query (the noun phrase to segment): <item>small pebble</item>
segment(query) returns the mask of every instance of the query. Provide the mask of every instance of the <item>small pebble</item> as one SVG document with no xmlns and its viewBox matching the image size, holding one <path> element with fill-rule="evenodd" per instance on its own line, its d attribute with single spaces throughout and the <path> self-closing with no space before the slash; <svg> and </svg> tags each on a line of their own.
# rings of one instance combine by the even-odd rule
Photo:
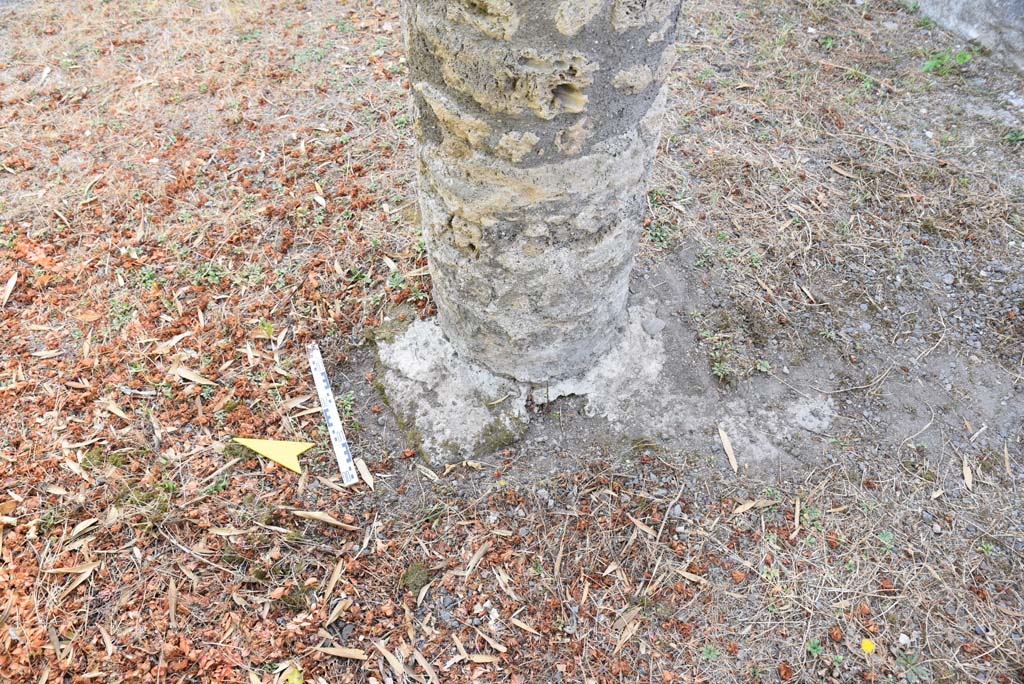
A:
<svg viewBox="0 0 1024 684">
<path fill-rule="evenodd" d="M 932 530 L 934 534 L 938 535 L 942 533 L 942 529 L 940 525 L 936 523 L 932 525 Z"/>
<path fill-rule="evenodd" d="M 952 286 L 955 281 L 955 277 L 952 273 L 948 273 L 943 276 L 943 283 L 948 286 Z"/>
<path fill-rule="evenodd" d="M 656 336 L 665 328 L 666 324 L 662 319 L 657 318 L 653 318 L 644 321 L 641 326 L 645 332 L 652 337 Z"/>
</svg>

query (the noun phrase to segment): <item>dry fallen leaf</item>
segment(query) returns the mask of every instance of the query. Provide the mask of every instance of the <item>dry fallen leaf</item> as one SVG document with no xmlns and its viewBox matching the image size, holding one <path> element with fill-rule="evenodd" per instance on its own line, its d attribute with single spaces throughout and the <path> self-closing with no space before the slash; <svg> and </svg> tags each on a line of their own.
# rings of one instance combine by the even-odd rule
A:
<svg viewBox="0 0 1024 684">
<path fill-rule="evenodd" d="M 514 617 L 509 620 L 511 624 L 529 633 L 533 634 L 537 636 L 542 636 L 539 632 L 532 627 L 526 623 Z"/>
<path fill-rule="evenodd" d="M 312 394 L 307 394 L 289 399 L 282 403 L 281 408 L 282 412 L 286 412 L 298 407 L 312 398 Z"/>
<path fill-rule="evenodd" d="M 83 565 L 88 569 L 79 572 L 78 577 L 67 587 L 63 590 L 58 599 L 62 600 L 75 590 L 78 586 L 87 581 L 93 572 L 100 564 L 100 562 L 95 562 Z"/>
<path fill-rule="evenodd" d="M 677 570 L 680 575 L 686 579 L 692 582 L 700 584 L 706 584 L 709 582 L 705 578 L 687 571 Z"/>
<path fill-rule="evenodd" d="M 432 470 L 422 465 L 417 464 L 417 469 L 425 476 L 435 482 L 441 482 L 440 477 Z"/>
<path fill-rule="evenodd" d="M 363 480 L 372 492 L 374 489 L 374 479 L 365 462 L 362 458 L 357 458 L 353 461 L 356 467 L 362 480 Z"/>
<path fill-rule="evenodd" d="M 755 508 L 762 509 L 781 503 L 777 500 L 761 499 L 749 500 L 739 505 L 730 516 L 734 517 Z"/>
<path fill-rule="evenodd" d="M 487 541 L 479 547 L 470 559 L 468 563 L 465 571 L 456 571 L 454 574 L 462 576 L 468 579 L 480 561 L 491 547 L 492 543 L 491 541 Z"/>
<path fill-rule="evenodd" d="M 340 558 L 333 569 L 326 586 L 324 593 L 324 597 L 329 600 L 332 596 L 335 588 L 347 563 L 346 558 Z"/>
<path fill-rule="evenodd" d="M 427 674 L 428 678 L 432 684 L 440 684 L 440 679 L 432 665 L 423 655 L 419 650 L 414 650 L 413 653 L 415 659 Z"/>
<path fill-rule="evenodd" d="M 731 441 L 725 430 L 723 425 L 719 424 L 718 428 L 719 436 L 731 467 L 736 474 L 738 471 L 738 465 Z"/>
<path fill-rule="evenodd" d="M 44 571 L 45 574 L 77 574 L 90 572 L 100 565 L 100 560 L 68 567 L 52 568 Z"/>
<path fill-rule="evenodd" d="M 366 660 L 368 657 L 365 651 L 356 648 L 336 647 L 314 647 L 316 651 L 341 658 L 357 660 Z"/>
<path fill-rule="evenodd" d="M 152 354 L 162 355 L 168 353 L 172 348 L 175 345 L 183 339 L 192 334 L 190 331 L 186 331 L 175 336 L 170 339 L 160 343 L 152 350 Z"/>
<path fill-rule="evenodd" d="M 322 522 L 350 531 L 359 531 L 358 527 L 345 523 L 337 519 L 325 512 L 315 511 L 293 510 L 292 514 L 300 518 Z"/>
<path fill-rule="evenodd" d="M 639 615 L 642 610 L 642 606 L 635 606 L 619 615 L 612 625 L 611 631 L 616 632 L 621 632 Z"/>
<path fill-rule="evenodd" d="M 125 421 L 130 421 L 130 417 L 113 401 L 109 399 L 98 401 L 95 404 L 100 408 L 109 412 Z"/>
<path fill-rule="evenodd" d="M 73 540 L 82 534 L 94 525 L 99 522 L 97 518 L 89 518 L 82 521 L 75 525 L 68 538 L 68 541 Z"/>
<path fill-rule="evenodd" d="M 424 585 L 420 590 L 417 595 L 416 604 L 418 606 L 420 605 L 432 586 L 433 582 L 431 581 Z"/>
<path fill-rule="evenodd" d="M 399 681 L 404 681 L 405 670 L 401 661 L 385 647 L 383 641 L 378 641 L 373 643 L 376 649 L 383 655 L 391 667 Z"/>
<path fill-rule="evenodd" d="M 178 594 L 176 584 L 173 578 L 171 578 L 168 588 L 168 607 L 170 628 L 175 629 L 177 628 L 177 617 L 176 619 Z"/>
<path fill-rule="evenodd" d="M 467 656 L 471 662 L 478 664 L 485 664 L 498 662 L 499 658 L 493 655 L 478 653 L 471 653 Z"/>
<path fill-rule="evenodd" d="M 847 178 L 855 180 L 859 180 L 859 176 L 845 169 L 837 164 L 833 163 L 828 166 L 837 173 Z"/>
<path fill-rule="evenodd" d="M 794 522 L 794 529 L 789 538 L 791 540 L 795 539 L 799 532 L 800 528 L 801 498 L 797 497 L 795 501 Z"/>
<path fill-rule="evenodd" d="M 17 281 L 18 273 L 12 273 L 5 285 L 2 296 L 0 296 L 0 308 L 5 307 L 13 291 Z"/>
<path fill-rule="evenodd" d="M 346 598 L 337 603 L 324 623 L 324 627 L 328 627 L 336 621 L 341 615 L 343 613 L 351 607 L 352 603 L 352 599 Z"/>
<path fill-rule="evenodd" d="M 625 627 L 620 636 L 613 651 L 613 655 L 617 654 L 637 631 L 640 624 L 640 620 L 633 620 Z"/>
<path fill-rule="evenodd" d="M 632 515 L 628 515 L 631 521 L 635 524 L 637 528 L 653 537 L 657 537 L 657 532 L 652 528 L 638 520 L 634 517 Z"/>
<path fill-rule="evenodd" d="M 108 657 L 112 656 L 114 651 L 113 641 L 105 628 L 101 625 L 97 625 L 97 628 L 104 643 L 106 653 Z"/>
<path fill-rule="evenodd" d="M 967 460 L 967 456 L 962 456 L 962 463 L 963 477 L 966 487 L 969 491 L 973 491 L 973 474 Z"/>
<path fill-rule="evenodd" d="M 495 650 L 500 653 L 504 653 L 508 650 L 506 646 L 486 634 L 477 628 L 474 628 L 477 634 Z"/>
<path fill-rule="evenodd" d="M 174 374 L 185 380 L 202 385 L 213 386 L 217 383 L 209 379 L 192 370 L 180 365 L 177 365 L 170 371 Z"/>
</svg>

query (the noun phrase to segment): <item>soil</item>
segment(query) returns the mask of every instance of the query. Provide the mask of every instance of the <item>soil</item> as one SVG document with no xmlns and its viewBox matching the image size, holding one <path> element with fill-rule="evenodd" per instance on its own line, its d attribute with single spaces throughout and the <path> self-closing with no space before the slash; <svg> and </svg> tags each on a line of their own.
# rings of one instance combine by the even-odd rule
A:
<svg viewBox="0 0 1024 684">
<path fill-rule="evenodd" d="M 1024 679 L 1024 523 L 1020 503 L 1024 457 L 1024 79 L 900 2 L 688 2 L 663 143 L 651 180 L 644 243 L 632 281 L 633 327 L 646 353 L 628 361 L 636 371 L 597 403 L 576 395 L 530 406 L 531 422 L 520 440 L 446 467 L 431 464 L 378 393 L 373 339 L 400 316 L 429 318 L 434 313 L 414 212 L 404 66 L 396 2 L 163 3 L 149 11 L 130 3 L 0 2 L 0 288 L 17 275 L 0 312 L 0 393 L 5 407 L 0 426 L 0 681 L 290 682 L 478 681 L 513 682 L 1012 682 Z M 305 364 L 304 343 L 320 342 L 355 452 L 374 484 L 342 488 Z M 231 435 L 315 441 L 299 477 L 228 444 Z"/>
</svg>

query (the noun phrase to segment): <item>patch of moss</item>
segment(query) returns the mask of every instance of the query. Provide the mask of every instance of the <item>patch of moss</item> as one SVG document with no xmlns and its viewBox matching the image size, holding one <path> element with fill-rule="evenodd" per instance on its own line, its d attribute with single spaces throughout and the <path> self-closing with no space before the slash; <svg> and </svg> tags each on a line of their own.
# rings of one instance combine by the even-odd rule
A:
<svg viewBox="0 0 1024 684">
<path fill-rule="evenodd" d="M 118 451 L 107 455 L 106 463 L 114 467 L 120 468 L 126 465 L 128 461 L 128 458 L 126 453 L 122 451 Z M 145 452 L 142 452 L 141 456 L 145 456 Z"/>
<path fill-rule="evenodd" d="M 230 460 L 236 458 L 247 459 L 255 455 L 255 453 L 242 445 L 235 442 L 228 442 L 225 446 L 223 454 L 226 460 Z"/>
<path fill-rule="evenodd" d="M 98 446 L 94 446 L 83 456 L 80 462 L 81 467 L 86 470 L 90 470 L 104 463 L 105 459 L 102 447 Z"/>
<path fill-rule="evenodd" d="M 307 608 L 307 597 L 304 589 L 299 586 L 295 586 L 287 593 L 282 596 L 280 600 L 291 612 L 296 613 L 301 612 Z"/>
<path fill-rule="evenodd" d="M 382 321 L 380 325 L 375 328 L 367 328 L 366 334 L 370 342 L 393 342 L 395 338 L 407 329 L 412 322 L 416 320 L 417 311 L 407 304 L 403 303 L 398 305 L 388 312 L 386 320 Z M 404 314 L 404 321 L 400 318 Z"/>
<path fill-rule="evenodd" d="M 503 419 L 499 417 L 494 419 L 484 430 L 474 449 L 475 455 L 481 456 L 498 451 L 516 442 L 526 426 L 525 422 L 513 417 Z"/>
<path fill-rule="evenodd" d="M 173 493 L 160 489 L 158 484 L 151 487 L 141 487 L 134 483 L 126 485 L 118 494 L 117 500 L 120 504 L 137 509 L 137 513 L 141 514 L 142 518 L 138 525 L 140 529 L 147 531 L 164 520 L 169 510 Z"/>
<path fill-rule="evenodd" d="M 414 595 L 418 595 L 421 589 L 428 584 L 431 578 L 431 573 L 429 568 L 423 564 L 418 562 L 412 562 L 402 576 L 401 581 L 402 586 L 410 590 Z"/>
<path fill-rule="evenodd" d="M 82 469 L 89 470 L 105 465 L 121 468 L 128 462 L 128 454 L 123 450 L 107 453 L 104 450 L 101 446 L 93 446 L 82 458 L 81 463 Z M 146 456 L 146 452 L 142 451 L 137 454 L 140 459 Z"/>
</svg>

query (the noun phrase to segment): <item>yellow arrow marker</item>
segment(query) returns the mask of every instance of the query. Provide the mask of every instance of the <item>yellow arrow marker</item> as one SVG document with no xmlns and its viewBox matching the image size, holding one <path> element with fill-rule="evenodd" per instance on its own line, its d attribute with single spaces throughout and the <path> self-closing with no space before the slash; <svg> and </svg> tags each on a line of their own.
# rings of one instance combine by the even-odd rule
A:
<svg viewBox="0 0 1024 684">
<path fill-rule="evenodd" d="M 298 459 L 299 455 L 316 445 L 312 443 L 244 438 L 234 437 L 233 441 L 244 446 L 261 455 L 297 473 L 302 472 Z"/>
</svg>

